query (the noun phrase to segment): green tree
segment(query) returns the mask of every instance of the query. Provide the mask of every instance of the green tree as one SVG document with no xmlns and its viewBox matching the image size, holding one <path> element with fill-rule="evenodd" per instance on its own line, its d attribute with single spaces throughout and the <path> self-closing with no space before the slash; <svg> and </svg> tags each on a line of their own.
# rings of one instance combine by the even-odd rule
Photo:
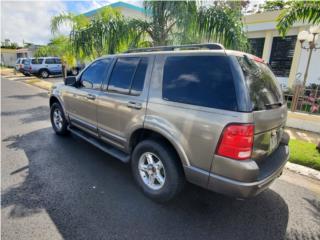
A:
<svg viewBox="0 0 320 240">
<path fill-rule="evenodd" d="M 277 28 L 279 32 L 282 36 L 285 36 L 290 27 L 295 23 L 295 22 L 300 21 L 306 22 L 312 24 L 319 24 L 320 22 L 320 2 L 315 0 L 311 1 L 291 1 L 287 2 L 287 6 L 283 9 L 277 19 Z"/>
<path fill-rule="evenodd" d="M 218 42 L 232 49 L 246 50 L 248 45 L 241 20 L 241 9 L 246 1 L 228 3 L 215 2 L 214 4 L 204 5 L 200 2 L 190 1 L 145 1 L 144 6 L 146 11 L 146 15 L 145 19 L 127 19 L 118 11 L 109 7 L 102 8 L 96 15 L 85 21 L 82 16 L 78 19 L 74 16 L 70 14 L 62 14 L 52 19 L 51 29 L 53 33 L 57 32 L 62 24 L 68 23 L 71 27 L 70 42 L 77 57 L 87 56 L 91 59 L 107 54 L 123 51 L 129 48 L 145 46 L 158 46 L 162 45 L 207 42 Z"/>
<path fill-rule="evenodd" d="M 276 0 L 270 1 L 270 0 L 265 2 L 262 7 L 263 11 L 272 11 L 281 10 L 289 3 L 282 0 Z"/>
</svg>

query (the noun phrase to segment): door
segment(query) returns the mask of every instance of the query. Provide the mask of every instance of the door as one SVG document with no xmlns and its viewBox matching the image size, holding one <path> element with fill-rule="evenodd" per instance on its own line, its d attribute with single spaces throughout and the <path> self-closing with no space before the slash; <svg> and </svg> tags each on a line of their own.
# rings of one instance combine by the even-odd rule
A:
<svg viewBox="0 0 320 240">
<path fill-rule="evenodd" d="M 147 82 L 145 80 L 150 78 L 151 68 L 149 62 L 151 62 L 151 57 L 121 57 L 116 60 L 113 69 L 109 78 L 109 82 L 104 84 L 102 93 L 98 97 L 98 108 L 97 112 L 98 124 L 98 129 L 101 139 L 118 147 L 118 148 L 125 149 L 127 145 L 127 139 L 131 132 L 138 128 L 143 126 L 147 102 Z"/>
<path fill-rule="evenodd" d="M 94 62 L 83 72 L 79 79 L 77 88 L 72 86 L 65 88 L 67 89 L 63 94 L 63 99 L 65 103 L 66 112 L 69 116 L 72 125 L 95 135 L 97 135 L 97 96 L 99 95 L 101 88 L 101 84 L 105 78 L 108 71 L 110 63 L 112 62 L 112 58 L 104 58 L 106 59 L 101 59 Z"/>
</svg>

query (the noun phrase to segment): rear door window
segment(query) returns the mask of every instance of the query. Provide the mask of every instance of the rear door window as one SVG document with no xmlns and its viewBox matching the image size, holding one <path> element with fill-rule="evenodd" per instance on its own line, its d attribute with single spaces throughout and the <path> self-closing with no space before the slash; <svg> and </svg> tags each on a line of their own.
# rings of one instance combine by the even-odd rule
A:
<svg viewBox="0 0 320 240">
<path fill-rule="evenodd" d="M 45 64 L 55 64 L 55 60 L 53 59 L 45 59 Z"/>
<path fill-rule="evenodd" d="M 252 104 L 252 110 L 263 110 L 278 107 L 282 105 L 283 103 L 282 91 L 274 74 L 266 64 L 252 60 L 246 56 L 237 58 L 243 71 L 250 96 Z"/>
<path fill-rule="evenodd" d="M 148 58 L 130 57 L 124 57 L 122 58 L 118 58 L 111 75 L 108 86 L 108 91 L 116 92 L 124 94 L 139 95 L 143 88 L 145 77 L 147 66 Z"/>
<path fill-rule="evenodd" d="M 169 101 L 195 105 L 199 106 L 229 110 L 237 110 L 237 103 L 235 90 L 232 73 L 228 58 L 224 56 L 175 56 L 173 57 L 168 57 L 165 62 L 163 77 L 163 99 Z"/>
<path fill-rule="evenodd" d="M 42 58 L 34 58 L 36 59 L 32 59 L 31 62 L 33 64 L 42 64 L 42 63 L 44 59 Z"/>
</svg>

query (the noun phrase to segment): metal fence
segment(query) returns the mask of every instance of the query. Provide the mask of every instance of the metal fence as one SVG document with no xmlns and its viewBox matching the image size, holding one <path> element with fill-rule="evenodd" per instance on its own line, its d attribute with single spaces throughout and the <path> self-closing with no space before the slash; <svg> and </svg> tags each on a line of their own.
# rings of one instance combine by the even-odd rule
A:
<svg viewBox="0 0 320 240">
<path fill-rule="evenodd" d="M 302 89 L 301 88 L 299 96 L 300 95 L 297 99 L 297 106 L 295 111 L 300 112 L 302 112 L 312 114 L 320 115 L 320 88 L 313 89 L 309 89 L 305 88 L 307 89 Z M 294 93 L 298 90 L 296 89 L 295 88 L 294 92 L 284 92 L 284 97 L 287 103 L 288 109 L 292 110 L 293 103 L 294 99 Z"/>
</svg>

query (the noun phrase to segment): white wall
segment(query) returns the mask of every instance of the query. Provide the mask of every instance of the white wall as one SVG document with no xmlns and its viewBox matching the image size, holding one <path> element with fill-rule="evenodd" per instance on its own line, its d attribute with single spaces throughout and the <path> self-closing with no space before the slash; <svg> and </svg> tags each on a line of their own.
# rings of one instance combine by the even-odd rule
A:
<svg viewBox="0 0 320 240">
<path fill-rule="evenodd" d="M 310 63 L 307 81 L 306 86 L 307 86 L 311 83 L 315 83 L 320 84 L 320 49 L 313 51 Z M 302 49 L 297 72 L 303 73 L 302 74 L 302 76 L 301 80 L 303 80 L 303 76 L 305 72 L 308 58 L 309 52 L 309 51 Z"/>
</svg>

